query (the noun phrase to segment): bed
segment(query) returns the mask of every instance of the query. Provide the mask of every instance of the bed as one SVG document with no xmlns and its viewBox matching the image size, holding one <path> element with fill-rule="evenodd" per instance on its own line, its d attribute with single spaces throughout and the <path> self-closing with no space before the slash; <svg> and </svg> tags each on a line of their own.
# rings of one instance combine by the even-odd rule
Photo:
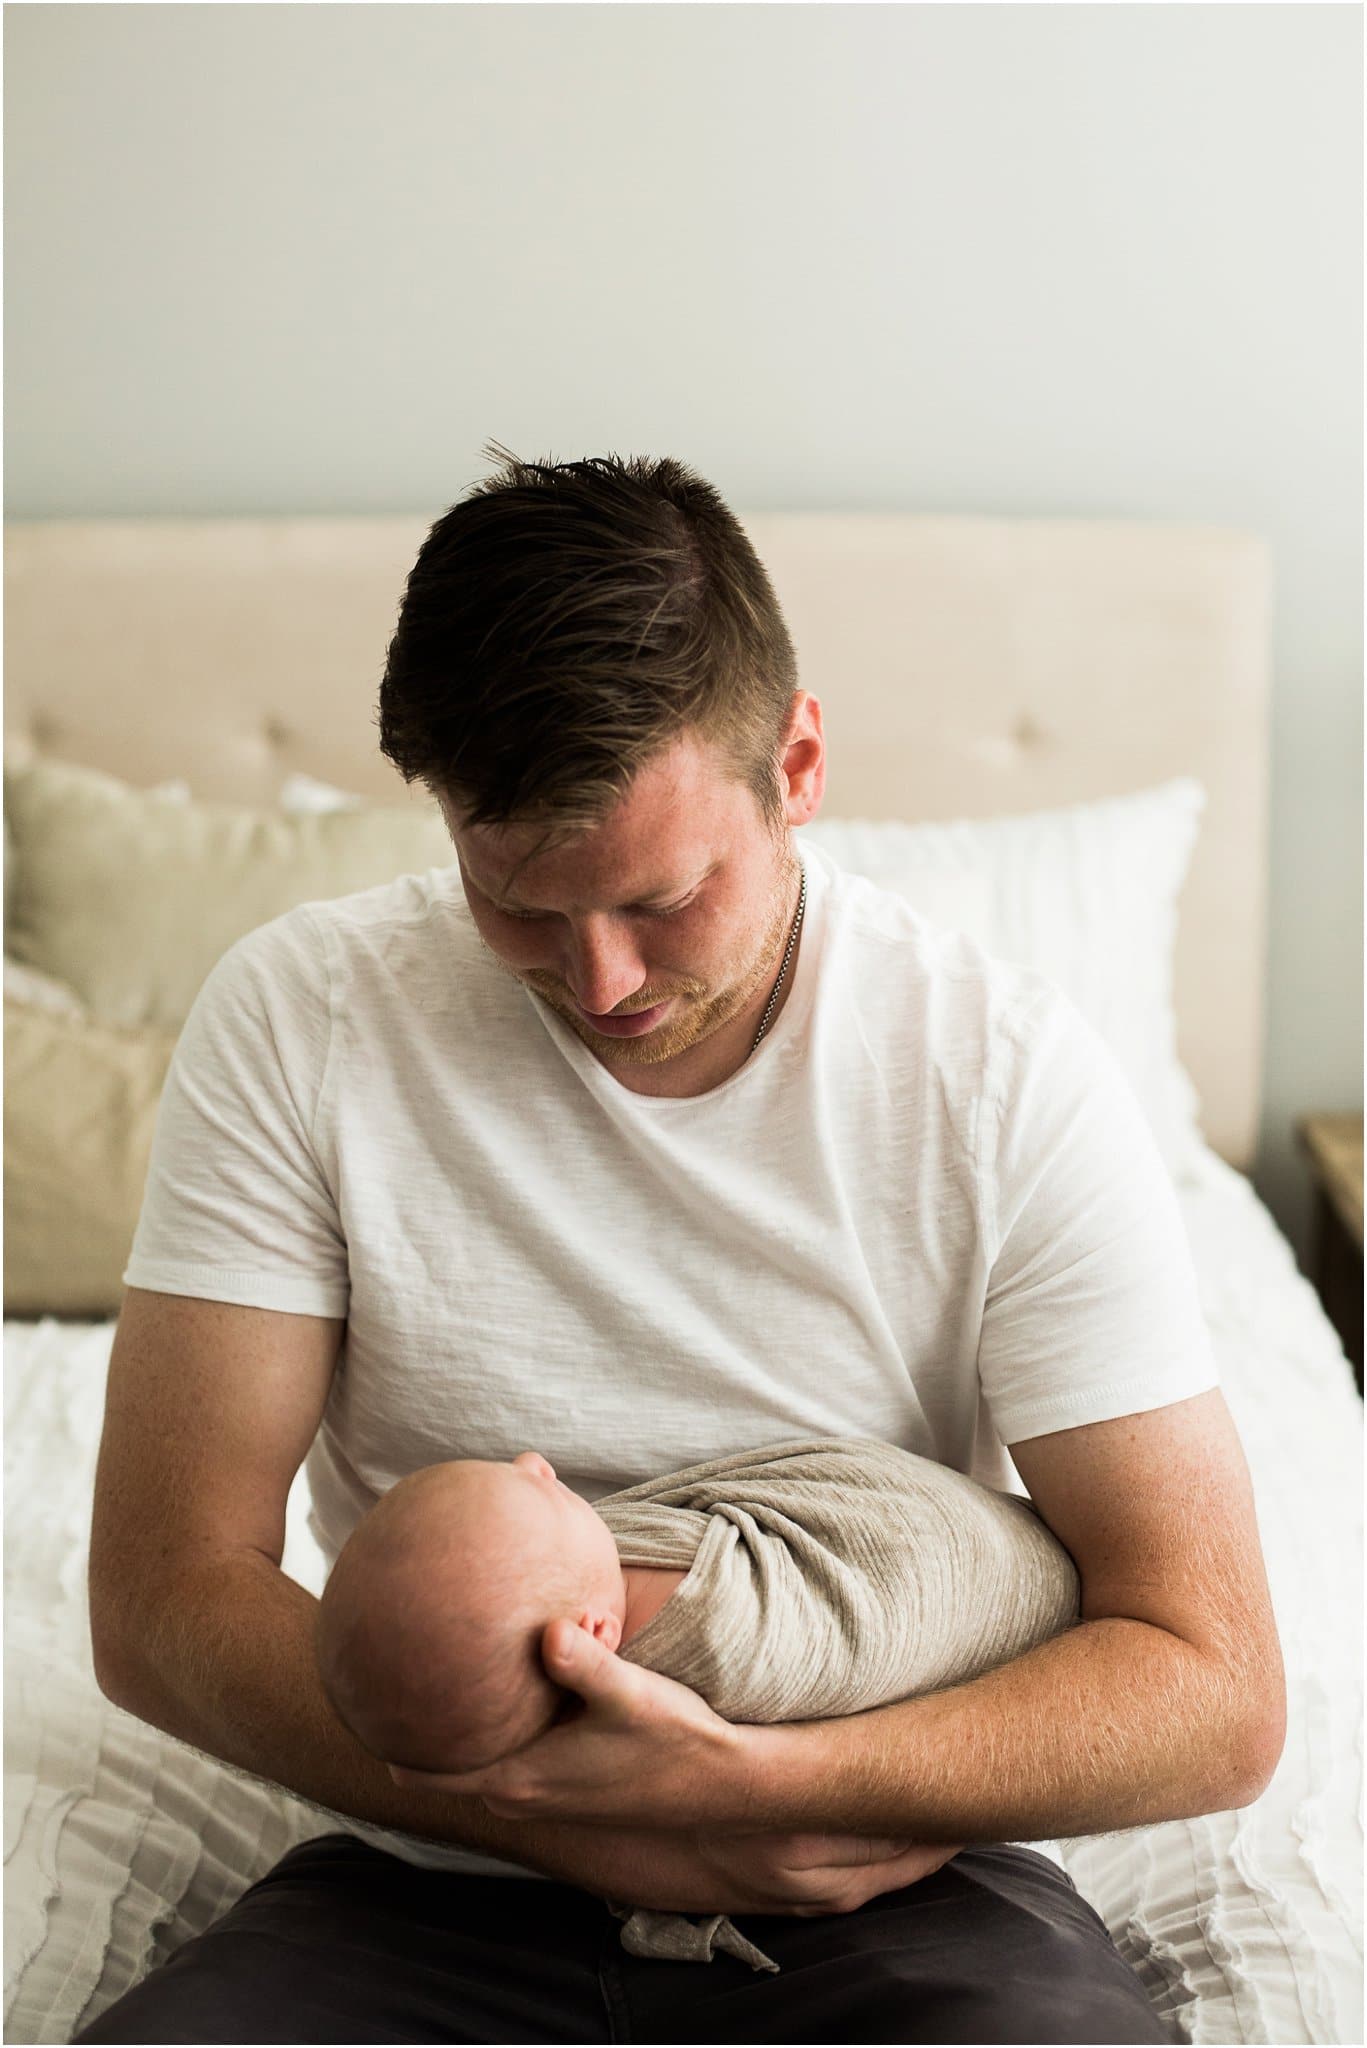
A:
<svg viewBox="0 0 1367 2048">
<path fill-rule="evenodd" d="M 1354 2042 L 1362 2039 L 1361 1405 L 1337 1337 L 1250 1181 L 1261 1059 L 1270 576 L 1265 546 L 1249 534 L 1151 524 L 834 515 L 756 515 L 745 522 L 782 596 L 807 686 L 823 698 L 831 764 L 820 834 L 833 854 L 1060 981 L 1111 1042 L 1145 1107 L 1178 1191 L 1228 1399 L 1249 1459 L 1288 1673 L 1289 1738 L 1273 1782 L 1252 1808 L 1061 1844 L 1066 1865 L 1141 1976 L 1174 2041 Z M 374 687 L 422 520 L 59 521 L 9 527 L 6 552 L 6 1545 L 5 2032 L 10 2041 L 62 2041 L 223 1909 L 292 1842 L 332 1826 L 329 1817 L 149 1730 L 102 1699 L 91 1672 L 84 1587 L 91 1490 L 122 1252 L 164 1064 L 195 981 L 227 942 L 280 907 L 442 859 L 430 809 L 400 784 L 374 747 Z M 322 1568 L 292 1492 L 285 1568 L 316 1590 Z"/>
</svg>

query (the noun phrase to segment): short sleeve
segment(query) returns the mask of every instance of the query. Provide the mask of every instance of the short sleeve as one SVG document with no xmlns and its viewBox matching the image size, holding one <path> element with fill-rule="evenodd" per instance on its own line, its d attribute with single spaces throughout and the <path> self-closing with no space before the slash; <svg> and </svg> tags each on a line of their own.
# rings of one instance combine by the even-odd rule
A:
<svg viewBox="0 0 1367 2048">
<path fill-rule="evenodd" d="M 349 1298 L 347 1251 L 334 1194 L 315 1148 L 316 1123 L 331 1043 L 331 1006 L 324 936 L 304 906 L 244 936 L 222 956 L 202 986 L 178 1040 L 159 1106 L 141 1212 L 123 1282 L 129 1286 L 305 1314 L 345 1317 Z"/>
<path fill-rule="evenodd" d="M 983 1096 L 979 1165 L 991 1259 L 979 1346 L 979 1379 L 995 1431 L 1004 1443 L 1156 1408 L 1214 1388 L 1219 1378 L 1177 1195 L 1134 1093 L 1109 1048 L 1063 993 L 1048 985 L 1023 1000 L 997 1046 Z"/>
</svg>

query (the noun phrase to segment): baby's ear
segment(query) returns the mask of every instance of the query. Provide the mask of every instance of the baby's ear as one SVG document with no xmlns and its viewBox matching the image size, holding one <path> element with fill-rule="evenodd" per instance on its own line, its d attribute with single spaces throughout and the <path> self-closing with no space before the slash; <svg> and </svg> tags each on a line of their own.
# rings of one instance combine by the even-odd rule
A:
<svg viewBox="0 0 1367 2048">
<path fill-rule="evenodd" d="M 619 1617 L 610 1609 L 601 1613 L 588 1609 L 578 1618 L 578 1626 L 598 1641 L 610 1652 L 615 1652 L 621 1640 L 622 1624 Z"/>
</svg>

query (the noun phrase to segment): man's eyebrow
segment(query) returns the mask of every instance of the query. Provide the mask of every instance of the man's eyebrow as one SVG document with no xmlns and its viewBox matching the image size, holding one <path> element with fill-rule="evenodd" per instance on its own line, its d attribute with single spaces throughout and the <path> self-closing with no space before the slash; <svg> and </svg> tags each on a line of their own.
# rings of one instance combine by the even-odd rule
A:
<svg viewBox="0 0 1367 2048">
<path fill-rule="evenodd" d="M 670 901 L 687 894 L 715 871 L 716 862 L 707 862 L 686 879 L 675 884 L 665 885 L 633 899 L 621 907 L 627 909 L 649 907 Z M 466 872 L 477 889 L 495 903 L 521 910 L 535 910 L 535 906 L 525 904 L 512 892 L 497 892 L 484 886 L 466 867 Z"/>
</svg>

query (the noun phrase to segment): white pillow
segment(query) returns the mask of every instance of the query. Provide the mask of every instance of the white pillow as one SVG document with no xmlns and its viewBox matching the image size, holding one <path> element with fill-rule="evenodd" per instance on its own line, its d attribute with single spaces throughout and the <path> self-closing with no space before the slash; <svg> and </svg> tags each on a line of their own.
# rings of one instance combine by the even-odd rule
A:
<svg viewBox="0 0 1367 2048">
<path fill-rule="evenodd" d="M 1196 1121 L 1198 1097 L 1177 1056 L 1172 982 L 1178 899 L 1188 868 L 1207 794 L 1197 781 L 1184 778 L 1135 794 L 1015 817 L 919 824 L 818 819 L 800 832 L 840 864 L 905 897 L 934 924 L 964 929 L 991 954 L 1043 974 L 1060 986 L 1109 1044 L 1144 1110 L 1170 1173 L 1184 1180 L 1205 1150 Z"/>
</svg>

